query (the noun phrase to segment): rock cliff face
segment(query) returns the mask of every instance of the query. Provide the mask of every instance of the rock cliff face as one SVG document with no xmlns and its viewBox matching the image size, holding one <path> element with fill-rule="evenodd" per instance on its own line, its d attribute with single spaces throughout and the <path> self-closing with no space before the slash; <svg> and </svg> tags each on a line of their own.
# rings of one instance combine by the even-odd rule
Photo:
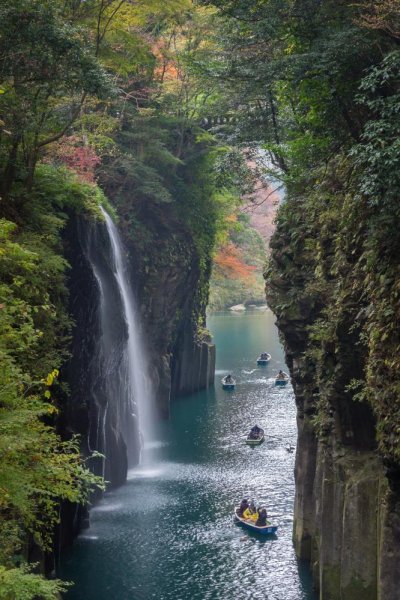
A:
<svg viewBox="0 0 400 600">
<path fill-rule="evenodd" d="M 317 222 L 309 220 L 303 203 L 290 201 L 282 208 L 276 232 L 272 240 L 272 259 L 267 275 L 267 299 L 275 313 L 284 344 L 297 404 L 298 440 L 295 471 L 296 489 L 293 538 L 298 557 L 309 561 L 320 600 L 395 600 L 399 598 L 398 579 L 398 566 L 400 558 L 400 505 L 399 466 L 378 448 L 377 421 L 373 407 L 366 397 L 357 393 L 365 372 L 368 349 L 363 334 L 368 316 L 367 303 L 362 285 L 354 276 L 354 255 L 349 254 L 339 273 L 333 268 L 338 255 L 333 245 L 335 226 L 331 221 L 325 229 Z"/>
<path fill-rule="evenodd" d="M 296 485 L 295 514 L 293 537 L 297 555 L 302 559 L 310 561 L 316 587 L 322 600 L 355 600 L 362 598 L 373 600 L 388 598 L 394 600 L 398 597 L 397 566 L 400 555 L 400 527 L 398 490 L 390 489 L 390 479 L 382 461 L 376 453 L 353 443 L 347 443 L 336 435 L 331 435 L 325 440 L 318 439 L 315 434 L 311 405 L 313 400 L 304 389 L 304 382 L 301 376 L 302 360 L 298 357 L 293 360 L 291 372 L 298 405 L 298 442 L 295 472 Z M 345 436 L 354 438 L 363 425 L 362 418 L 352 424 L 354 429 L 337 415 L 337 425 L 344 427 Z"/>
<path fill-rule="evenodd" d="M 139 204 L 134 207 L 136 222 L 140 223 L 140 233 L 135 235 L 128 223 L 122 219 L 120 225 L 124 234 L 133 276 L 132 281 L 138 298 L 147 340 L 147 348 L 153 368 L 153 386 L 159 412 L 164 418 L 169 416 L 171 398 L 207 388 L 214 382 L 215 360 L 215 348 L 205 327 L 205 320 L 211 264 L 211 260 L 202 263 L 193 238 L 173 207 L 161 207 Z"/>
<path fill-rule="evenodd" d="M 72 338 L 71 358 L 63 374 L 69 385 L 70 392 L 63 416 L 67 428 L 81 435 L 84 452 L 88 454 L 94 450 L 106 454 L 105 460 L 99 459 L 95 470 L 115 487 L 125 481 L 128 464 L 128 449 L 133 462 L 139 458 L 139 448 L 137 427 L 125 398 L 124 381 L 125 364 L 124 345 L 127 334 L 120 294 L 112 271 L 110 241 L 104 224 L 80 217 L 71 221 L 65 235 L 66 255 L 71 266 L 69 281 L 70 293 L 70 309 L 75 325 Z M 128 433 L 128 428 L 134 431 L 133 436 Z"/>
<path fill-rule="evenodd" d="M 135 463 L 139 455 L 139 440 L 137 425 L 120 399 L 123 398 L 124 367 L 123 344 L 127 334 L 119 292 L 112 270 L 110 252 L 110 241 L 104 224 L 80 217 L 72 219 L 65 233 L 66 256 L 71 266 L 70 277 L 70 311 L 75 321 L 70 360 L 63 373 L 70 387 L 70 393 L 63 415 L 63 428 L 81 434 L 85 444 L 84 451 L 97 450 L 106 454 L 104 468 L 100 459 L 98 469 L 102 469 L 106 480 L 115 486 L 124 482 L 128 466 L 127 453 Z M 152 367 L 152 376 L 158 411 L 162 417 L 168 417 L 171 398 L 208 387 L 214 380 L 215 349 L 204 327 L 209 269 L 202 273 L 194 242 L 171 212 L 160 224 L 153 211 L 151 215 L 141 213 L 142 227 L 151 232 L 151 244 L 145 246 L 141 237 L 139 246 L 123 227 L 132 288 L 138 299 L 145 333 L 145 343 Z"/>
</svg>

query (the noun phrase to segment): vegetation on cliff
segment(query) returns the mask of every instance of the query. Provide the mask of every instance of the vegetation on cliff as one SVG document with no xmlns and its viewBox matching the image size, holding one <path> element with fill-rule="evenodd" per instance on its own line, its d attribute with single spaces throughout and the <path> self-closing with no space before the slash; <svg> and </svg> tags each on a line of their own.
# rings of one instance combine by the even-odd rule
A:
<svg viewBox="0 0 400 600">
<path fill-rule="evenodd" d="M 41 578 L 42 566 L 38 565 L 34 575 L 27 566 L 33 555 L 42 556 L 51 549 L 51 538 L 58 520 L 60 499 L 85 503 L 93 486 L 102 485 L 79 454 L 79 439 L 63 439 L 57 434 L 58 414 L 68 389 L 57 382 L 58 372 L 67 357 L 72 325 L 67 309 L 68 264 L 64 258 L 62 231 L 68 219 L 79 212 L 87 218 L 101 218 L 98 206 L 112 200 L 126 238 L 134 241 L 137 248 L 147 255 L 160 238 L 164 243 L 161 261 L 178 260 L 179 244 L 190 244 L 196 257 L 198 289 L 193 323 L 198 336 L 203 336 L 211 258 L 216 238 L 225 227 L 225 217 L 237 201 L 236 184 L 223 159 L 229 149 L 201 127 L 201 121 L 213 104 L 216 86 L 205 86 L 203 65 L 213 46 L 212 26 L 213 10 L 193 5 L 189 0 L 154 1 L 142 3 L 111 0 L 0 0 L 0 277 L 0 433 L 0 597 L 9 599 L 56 598 L 63 585 Z M 145 274 L 155 277 L 162 264 L 152 271 L 149 258 Z"/>
<path fill-rule="evenodd" d="M 265 303 L 265 297 L 262 273 L 265 267 L 266 259 L 266 249 L 263 239 L 251 224 L 249 215 L 240 211 L 236 214 L 229 215 L 228 219 L 229 227 L 227 234 L 219 244 L 213 262 L 213 271 L 211 281 L 209 309 L 214 310 L 221 310 L 236 304 L 247 303 Z"/>
<path fill-rule="evenodd" d="M 371 406 L 377 421 L 377 440 L 383 457 L 399 465 L 399 413 L 397 372 L 399 300 L 398 246 L 399 238 L 396 228 L 398 216 L 398 121 L 399 11 L 397 5 L 387 0 L 377 3 L 335 3 L 224 1 L 213 1 L 225 19 L 222 34 L 224 44 L 218 77 L 226 83 L 225 110 L 240 114 L 240 121 L 227 124 L 226 132 L 243 144 L 258 141 L 270 155 L 272 167 L 286 183 L 288 195 L 278 214 L 277 231 L 272 242 L 273 254 L 267 274 L 267 293 L 283 330 L 302 322 L 307 330 L 308 363 L 315 376 L 311 379 L 316 399 L 315 422 L 318 433 L 326 432 L 334 426 L 336 407 L 328 403 L 334 389 L 347 403 L 362 403 Z M 350 338 L 352 354 L 349 370 L 342 367 Z"/>
<path fill-rule="evenodd" d="M 267 280 L 268 295 L 284 334 L 302 346 L 315 432 L 323 440 L 334 430 L 343 444 L 371 447 L 371 439 L 342 426 L 344 413 L 350 422 L 373 413 L 377 430 L 372 436 L 387 464 L 398 469 L 400 462 L 399 425 L 398 337 L 400 292 L 398 267 L 399 111 L 399 9 L 392 0 L 347 2 L 224 0 L 194 3 L 189 0 L 154 0 L 144 3 L 116 0 L 0 0 L 0 170 L 1 174 L 0 285 L 0 429 L 0 591 L 5 598 L 55 597 L 60 586 L 29 573 L 24 566 L 33 545 L 46 551 L 57 517 L 59 498 L 84 502 L 91 486 L 98 484 L 80 457 L 76 439 L 64 441 L 55 433 L 61 395 L 54 380 L 67 355 L 71 324 L 66 308 L 68 265 L 63 257 L 62 230 L 69 216 L 81 212 L 89 218 L 100 218 L 98 205 L 111 199 L 126 239 L 143 256 L 158 243 L 163 251 L 142 258 L 141 275 L 151 290 L 159 274 L 170 265 L 195 272 L 197 288 L 191 320 L 195 337 L 202 339 L 212 257 L 217 247 L 215 279 L 230 272 L 234 290 L 223 284 L 213 307 L 248 283 L 263 260 L 262 244 L 238 209 L 241 196 L 248 193 L 253 181 L 243 150 L 261 147 L 269 158 L 267 170 L 287 184 L 287 198 L 280 208 Z"/>
<path fill-rule="evenodd" d="M 44 165 L 39 167 L 29 195 L 29 204 L 24 204 L 18 215 L 18 224 L 6 219 L 0 219 L 0 383 L 0 594 L 1 598 L 32 598 L 39 593 L 46 598 L 51 598 L 64 587 L 55 582 L 45 582 L 23 565 L 34 547 L 47 551 L 51 549 L 51 541 L 58 518 L 60 498 L 75 502 L 86 502 L 91 489 L 103 483 L 92 475 L 86 462 L 81 458 L 78 439 L 61 440 L 54 428 L 59 408 L 57 384 L 58 371 L 66 354 L 71 325 L 65 306 L 66 294 L 65 279 L 66 263 L 62 256 L 61 231 L 66 219 L 65 209 L 93 211 L 99 192 L 91 187 L 78 184 L 72 175 L 62 170 L 56 171 Z M 23 198 L 16 194 L 15 199 L 22 202 Z"/>
</svg>

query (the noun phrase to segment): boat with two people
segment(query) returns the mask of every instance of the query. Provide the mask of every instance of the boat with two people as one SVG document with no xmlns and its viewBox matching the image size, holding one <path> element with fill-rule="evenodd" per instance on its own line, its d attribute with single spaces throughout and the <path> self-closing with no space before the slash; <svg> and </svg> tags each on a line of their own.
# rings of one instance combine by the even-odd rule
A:
<svg viewBox="0 0 400 600">
<path fill-rule="evenodd" d="M 234 521 L 247 529 L 259 534 L 266 535 L 276 534 L 279 525 L 274 524 L 268 520 L 267 512 L 266 508 L 261 506 L 257 508 L 256 507 L 254 502 L 250 502 L 244 498 L 239 506 L 235 507 L 234 516 Z"/>
<path fill-rule="evenodd" d="M 271 359 L 271 355 L 270 354 L 266 352 L 262 352 L 258 358 L 257 359 L 257 364 L 261 366 L 266 366 Z"/>
<path fill-rule="evenodd" d="M 229 374 L 224 377 L 221 379 L 222 387 L 224 390 L 234 390 L 236 384 L 236 380 Z"/>
<path fill-rule="evenodd" d="M 275 379 L 275 385 L 278 386 L 286 386 L 289 381 L 289 375 L 285 372 L 281 370 L 280 370 Z"/>
<path fill-rule="evenodd" d="M 246 439 L 246 444 L 247 444 L 251 446 L 256 446 L 261 444 L 264 440 L 265 439 L 264 430 L 256 425 L 254 426 L 253 426 L 248 435 Z"/>
</svg>

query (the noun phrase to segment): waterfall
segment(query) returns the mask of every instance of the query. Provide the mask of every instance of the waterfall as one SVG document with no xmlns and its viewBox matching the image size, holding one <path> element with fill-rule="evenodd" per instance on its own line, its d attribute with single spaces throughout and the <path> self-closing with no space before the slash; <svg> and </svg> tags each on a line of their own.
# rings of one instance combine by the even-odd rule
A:
<svg viewBox="0 0 400 600">
<path fill-rule="evenodd" d="M 140 433 L 142 440 L 149 441 L 152 437 L 152 426 L 153 420 L 151 384 L 149 374 L 149 368 L 137 310 L 127 274 L 124 252 L 118 231 L 110 216 L 105 209 L 100 208 L 105 219 L 107 231 L 111 242 L 112 260 L 112 268 L 122 301 L 123 315 L 127 329 L 127 335 L 125 351 L 127 364 L 125 384 L 125 397 L 132 414 L 136 413 L 137 406 Z"/>
<path fill-rule="evenodd" d="M 124 484 L 129 469 L 143 462 L 142 450 L 143 442 L 156 441 L 157 437 L 154 399 L 144 337 L 140 324 L 140 318 L 131 286 L 133 273 L 129 269 L 124 248 L 118 230 L 107 212 L 101 209 L 105 221 L 80 217 L 71 221 L 65 235 L 66 255 L 71 266 L 69 282 L 69 308 L 75 324 L 71 346 L 71 357 L 64 369 L 64 377 L 70 389 L 69 401 L 66 407 L 67 420 L 71 430 L 81 434 L 82 454 L 89 455 L 96 451 L 101 454 L 91 461 L 91 467 L 96 474 L 101 475 L 114 487 Z"/>
</svg>

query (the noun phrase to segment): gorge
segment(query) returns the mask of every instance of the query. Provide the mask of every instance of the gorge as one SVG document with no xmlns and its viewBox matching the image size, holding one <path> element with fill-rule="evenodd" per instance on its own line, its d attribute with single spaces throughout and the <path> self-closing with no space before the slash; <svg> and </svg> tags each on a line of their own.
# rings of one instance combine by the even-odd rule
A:
<svg viewBox="0 0 400 600">
<path fill-rule="evenodd" d="M 275 600 L 311 600 L 315 591 L 321 600 L 397 600 L 400 547 L 400 409 L 399 358 L 400 279 L 399 260 L 400 10 L 397 1 L 267 0 L 45 0 L 0 0 L 0 600 L 58 600 L 65 595 L 84 599 L 95 580 L 97 597 L 178 598 L 270 597 Z M 231 523 L 232 506 L 245 494 L 276 505 L 281 535 L 265 542 L 241 534 Z M 244 431 L 265 418 L 267 443 L 253 452 L 242 443 Z M 100 563 L 105 555 L 115 571 L 88 565 L 89 580 L 73 560 L 90 561 L 90 542 Z M 275 389 L 272 369 L 281 369 L 286 362 L 292 382 L 282 393 Z M 241 302 L 251 306 L 246 314 L 207 314 L 208 307 L 221 308 Z M 221 393 L 219 377 L 231 370 L 239 383 L 233 396 Z M 252 227 L 258 209 L 270 240 L 265 269 L 265 243 Z M 253 364 L 258 353 L 269 350 L 273 347 L 271 367 L 261 372 Z M 286 190 L 270 211 L 268 185 L 280 181 Z M 264 270 L 268 312 L 257 311 L 265 293 L 251 276 Z M 147 548 L 150 569 L 141 561 L 140 546 Z M 68 592 L 70 576 L 83 584 Z M 295 458 L 290 449 L 295 444 L 295 408 L 298 432 Z M 208 324 L 220 345 L 217 355 Z M 272 321 L 275 317 L 284 354 Z M 149 529 L 157 543 L 145 539 Z"/>
<path fill-rule="evenodd" d="M 120 600 L 131 598 L 191 598 L 201 600 L 205 597 L 278 598 L 289 600 L 314 600 L 311 578 L 305 563 L 297 562 L 291 539 L 294 481 L 293 476 L 294 454 L 286 452 L 285 445 L 296 443 L 296 422 L 292 388 L 281 390 L 273 386 L 273 373 L 283 360 L 283 353 L 271 311 L 250 310 L 238 316 L 225 311 L 210 316 L 208 322 L 218 349 L 216 374 L 217 380 L 230 369 L 241 379 L 235 395 L 225 393 L 219 385 L 197 393 L 181 397 L 173 403 L 170 420 L 160 423 L 157 440 L 147 447 L 142 465 L 129 471 L 126 485 L 108 492 L 92 512 L 90 529 L 83 532 L 63 558 L 59 575 L 76 583 L 66 596 L 71 600 L 103 600 L 117 595 Z M 245 492 L 270 507 L 271 514 L 279 515 L 280 532 L 277 538 L 265 540 L 245 535 L 243 529 L 232 524 L 232 500 Z M 265 443 L 255 452 L 243 443 L 243 434 L 254 421 L 266 427 L 269 435 Z M 254 358 L 259 348 L 267 345 L 274 357 L 268 368 L 255 368 Z"/>
</svg>

